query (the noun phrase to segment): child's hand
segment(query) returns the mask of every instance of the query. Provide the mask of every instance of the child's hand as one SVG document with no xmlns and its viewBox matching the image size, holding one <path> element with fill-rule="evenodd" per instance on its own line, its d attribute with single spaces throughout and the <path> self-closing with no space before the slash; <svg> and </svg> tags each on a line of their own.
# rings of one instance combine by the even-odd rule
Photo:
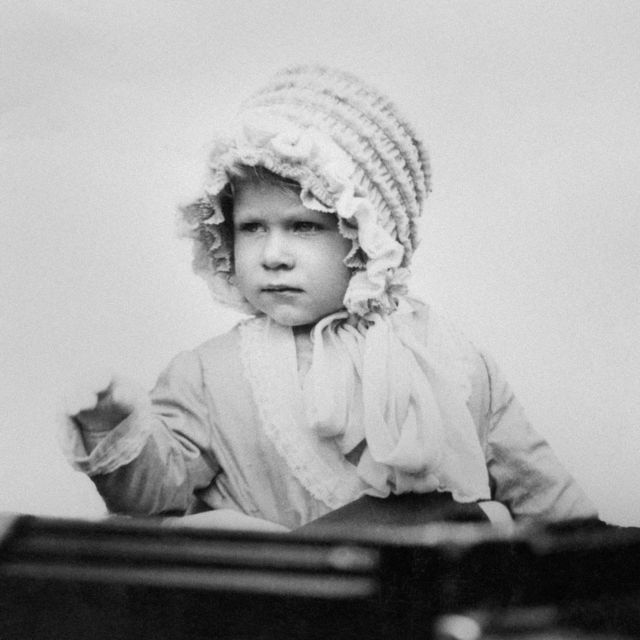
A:
<svg viewBox="0 0 640 640">
<path fill-rule="evenodd" d="M 136 383 L 124 377 L 101 372 L 88 379 L 66 401 L 66 414 L 80 425 L 84 430 L 96 433 L 105 432 L 114 428 L 135 410 L 146 408 L 149 403 L 147 393 Z"/>
</svg>

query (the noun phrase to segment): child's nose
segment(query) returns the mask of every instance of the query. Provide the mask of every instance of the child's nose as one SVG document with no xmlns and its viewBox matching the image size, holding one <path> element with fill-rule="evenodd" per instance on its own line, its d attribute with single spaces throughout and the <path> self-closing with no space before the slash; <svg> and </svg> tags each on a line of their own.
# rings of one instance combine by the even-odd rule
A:
<svg viewBox="0 0 640 640">
<path fill-rule="evenodd" d="M 294 262 L 291 250 L 284 234 L 276 231 L 266 234 L 263 247 L 262 258 L 263 267 L 269 269 L 291 268 Z"/>
</svg>

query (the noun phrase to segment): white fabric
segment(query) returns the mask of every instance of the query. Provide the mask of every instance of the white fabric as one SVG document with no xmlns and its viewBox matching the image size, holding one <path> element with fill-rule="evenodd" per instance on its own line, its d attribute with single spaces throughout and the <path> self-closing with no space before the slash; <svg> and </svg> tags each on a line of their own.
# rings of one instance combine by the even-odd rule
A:
<svg viewBox="0 0 640 640">
<path fill-rule="evenodd" d="M 355 469 L 340 453 L 335 440 L 319 438 L 309 428 L 304 411 L 304 401 L 297 373 L 295 346 L 291 329 L 278 324 L 265 317 L 250 319 L 240 325 L 241 341 L 240 349 L 244 372 L 250 384 L 263 428 L 276 449 L 298 481 L 316 498 L 332 509 L 339 508 L 363 494 L 365 487 L 357 477 Z"/>
<path fill-rule="evenodd" d="M 333 509 L 365 493 L 381 497 L 407 492 L 450 491 L 456 500 L 463 502 L 490 498 L 490 491 L 485 458 L 467 402 L 470 391 L 469 372 L 461 361 L 461 350 L 444 324 L 432 318 L 426 345 L 415 337 L 415 332 L 407 324 L 409 316 L 374 316 L 374 324 L 362 332 L 349 323 L 347 312 L 339 312 L 320 321 L 313 330 L 313 361 L 302 386 L 296 374 L 295 343 L 291 329 L 277 325 L 267 318 L 255 318 L 242 324 L 243 363 L 266 432 L 293 473 L 308 491 Z M 364 439 L 367 444 L 355 468 L 345 459 Z"/>
</svg>

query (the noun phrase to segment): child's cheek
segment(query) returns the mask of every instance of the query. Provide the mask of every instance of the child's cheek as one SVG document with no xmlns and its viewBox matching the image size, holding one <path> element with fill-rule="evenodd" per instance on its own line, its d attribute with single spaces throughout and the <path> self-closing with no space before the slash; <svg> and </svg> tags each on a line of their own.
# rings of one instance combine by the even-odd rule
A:
<svg viewBox="0 0 640 640">
<path fill-rule="evenodd" d="M 236 242 L 234 246 L 234 279 L 236 285 L 242 294 L 246 296 L 248 292 L 250 282 L 248 280 L 255 268 L 251 266 L 251 259 L 245 243 L 240 242 Z"/>
</svg>

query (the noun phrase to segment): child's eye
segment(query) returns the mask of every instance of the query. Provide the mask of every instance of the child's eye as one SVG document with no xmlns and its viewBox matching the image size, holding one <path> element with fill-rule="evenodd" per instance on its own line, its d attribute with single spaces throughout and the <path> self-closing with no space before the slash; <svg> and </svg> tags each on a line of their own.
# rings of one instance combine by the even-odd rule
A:
<svg viewBox="0 0 640 640">
<path fill-rule="evenodd" d="M 241 224 L 237 227 L 236 231 L 249 234 L 258 232 L 262 229 L 262 225 L 257 222 L 246 222 Z"/>
<path fill-rule="evenodd" d="M 293 228 L 294 231 L 303 233 L 307 233 L 321 230 L 322 226 L 317 223 L 309 221 L 298 221 L 294 223 Z"/>
</svg>

